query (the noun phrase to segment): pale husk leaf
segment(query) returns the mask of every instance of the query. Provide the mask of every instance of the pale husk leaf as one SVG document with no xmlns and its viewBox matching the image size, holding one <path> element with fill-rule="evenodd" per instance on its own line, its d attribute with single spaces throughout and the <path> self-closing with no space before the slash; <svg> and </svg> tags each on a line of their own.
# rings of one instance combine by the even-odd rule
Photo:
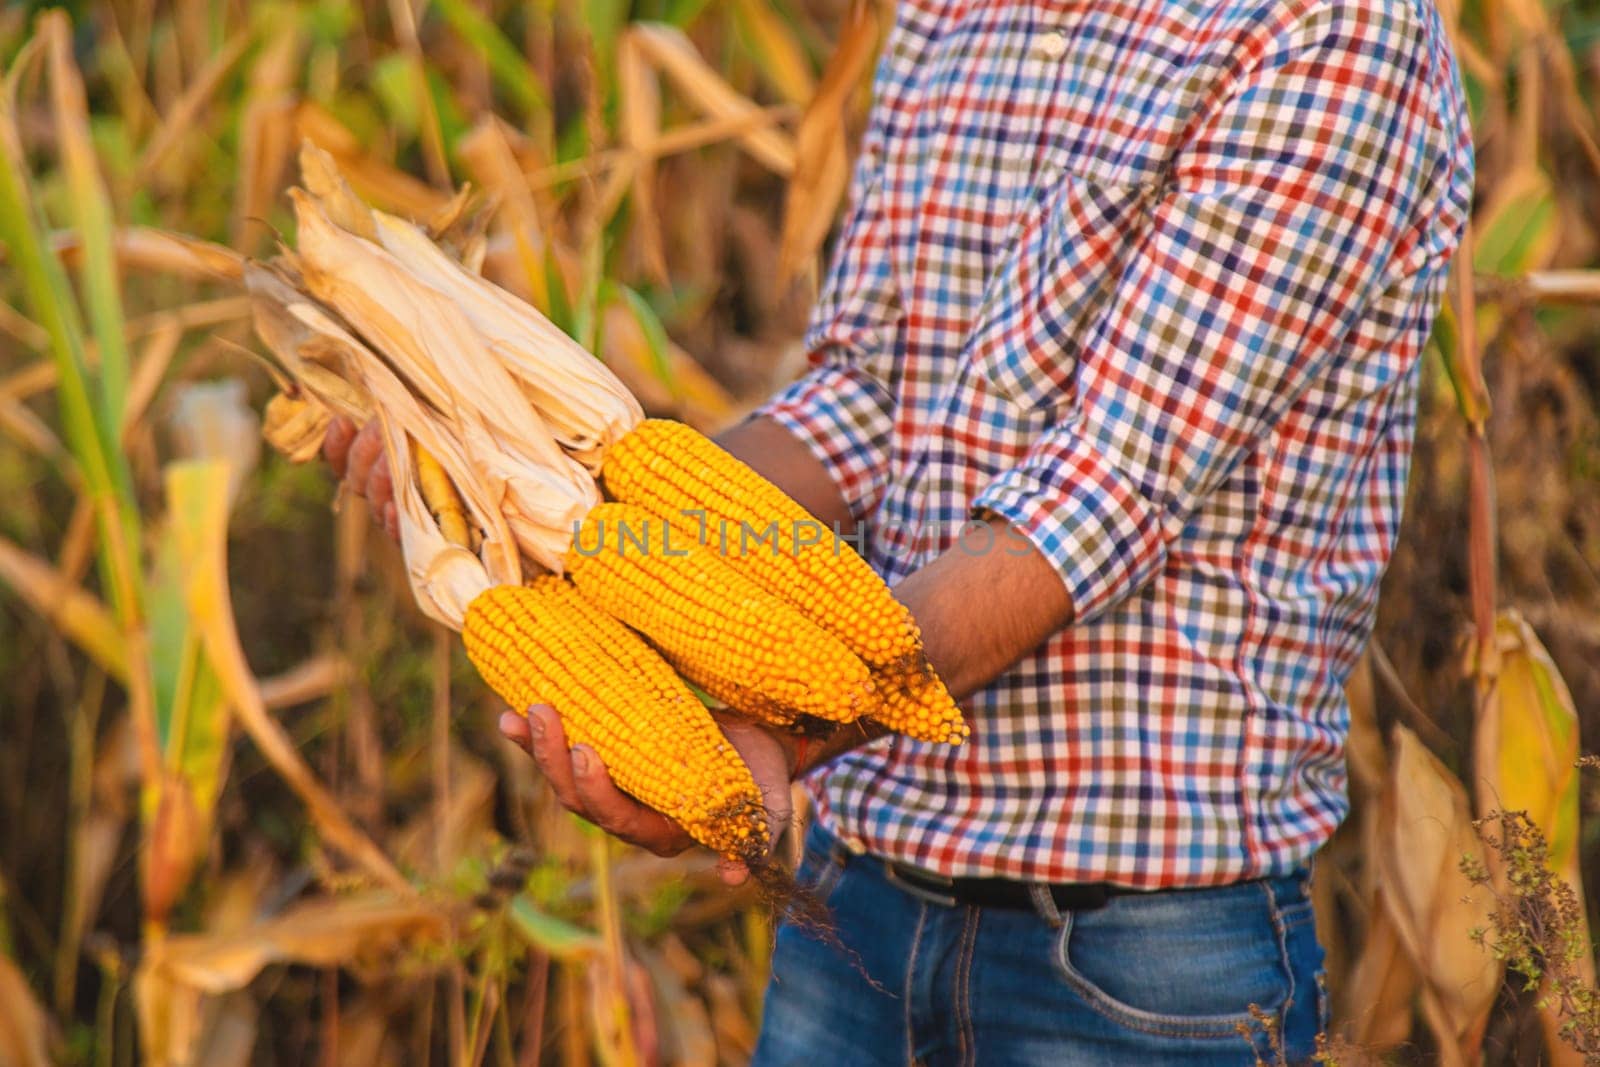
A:
<svg viewBox="0 0 1600 1067">
<path fill-rule="evenodd" d="M 531 306 L 483 278 L 469 273 L 444 253 L 416 226 L 390 215 L 374 211 L 379 243 L 418 279 L 454 302 L 493 354 L 520 383 L 528 399 L 548 423 L 559 444 L 590 470 L 597 470 L 603 450 L 634 427 L 644 417 L 639 404 L 618 378 L 600 362 Z"/>
<path fill-rule="evenodd" d="M 477 473 L 505 486 L 508 515 L 525 553 L 554 571 L 560 568 L 559 554 L 551 555 L 551 544 L 569 544 L 573 527 L 600 498 L 590 472 L 565 453 L 506 367 L 496 358 L 454 300 L 425 283 L 385 250 L 335 226 L 308 195 L 297 192 L 294 198 L 300 223 L 300 265 L 307 287 L 316 298 L 338 312 L 399 375 L 406 384 L 453 427 Z"/>
</svg>

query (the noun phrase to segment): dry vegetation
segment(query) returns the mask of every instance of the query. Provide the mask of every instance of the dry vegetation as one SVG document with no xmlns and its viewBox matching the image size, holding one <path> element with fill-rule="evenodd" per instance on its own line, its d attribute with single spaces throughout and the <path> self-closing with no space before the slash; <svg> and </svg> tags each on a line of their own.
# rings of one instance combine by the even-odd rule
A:
<svg viewBox="0 0 1600 1067">
<path fill-rule="evenodd" d="M 283 192 L 302 138 L 320 144 L 376 205 L 423 220 L 449 210 L 454 185 L 467 180 L 493 201 L 487 271 L 606 359 L 651 409 L 714 428 L 791 374 L 815 268 L 836 211 L 886 8 L 837 0 L 427 1 L 280 3 L 120 0 L 48 15 L 14 4 L 0 13 L 0 500 L 0 1063 L 743 1063 L 754 1037 L 770 935 L 762 908 L 715 885 L 705 855 L 666 861 L 623 851 L 566 816 L 492 728 L 496 711 L 452 642 L 415 612 L 396 552 L 351 499 L 331 518 L 331 478 L 260 450 L 256 411 L 272 390 L 237 282 L 242 255 L 265 254 L 292 226 Z M 1582 884 L 1600 874 L 1600 799 L 1576 763 L 1600 709 L 1600 8 L 1582 3 L 1474 0 L 1452 10 L 1474 110 L 1481 180 L 1473 232 L 1430 358 L 1408 520 L 1383 596 L 1377 640 L 1352 681 L 1352 817 L 1322 860 L 1317 881 L 1341 1062 L 1579 1062 L 1596 1048 L 1592 906 Z"/>
</svg>

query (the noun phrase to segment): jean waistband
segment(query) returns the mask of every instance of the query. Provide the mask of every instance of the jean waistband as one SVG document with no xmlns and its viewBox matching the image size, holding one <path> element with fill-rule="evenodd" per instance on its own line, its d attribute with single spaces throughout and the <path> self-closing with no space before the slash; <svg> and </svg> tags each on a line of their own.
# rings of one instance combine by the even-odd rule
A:
<svg viewBox="0 0 1600 1067">
<path fill-rule="evenodd" d="M 948 876 L 851 848 L 820 824 L 813 824 L 810 832 L 816 834 L 825 854 L 841 867 L 859 861 L 872 865 L 887 881 L 912 896 L 943 907 L 973 906 L 1009 910 L 1032 910 L 1048 916 L 1068 912 L 1090 911 L 1105 907 L 1115 898 L 1204 892 L 1264 882 L 1273 883 L 1280 899 L 1291 893 L 1305 894 L 1310 869 L 1305 866 L 1285 875 L 1246 879 L 1231 883 L 1146 889 L 1103 883 L 1047 883 L 996 877 Z"/>
</svg>

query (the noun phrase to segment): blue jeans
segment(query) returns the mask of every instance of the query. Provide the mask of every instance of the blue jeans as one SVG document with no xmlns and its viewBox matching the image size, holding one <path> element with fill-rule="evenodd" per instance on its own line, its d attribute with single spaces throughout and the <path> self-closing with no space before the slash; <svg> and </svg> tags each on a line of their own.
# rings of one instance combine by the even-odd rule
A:
<svg viewBox="0 0 1600 1067">
<path fill-rule="evenodd" d="M 887 880 L 880 860 L 852 854 L 823 830 L 812 826 L 798 880 L 828 904 L 843 949 L 785 922 L 778 930 L 755 1067 L 829 1067 L 976 1064 L 1003 1067 L 1094 1065 L 1248 1065 L 1279 1062 L 1276 1040 L 1288 1064 L 1309 1062 L 1326 1017 L 1321 958 L 1304 874 L 1208 889 L 1117 896 L 1101 909 L 1058 914 L 1047 896 L 1036 911 L 940 905 Z"/>
</svg>

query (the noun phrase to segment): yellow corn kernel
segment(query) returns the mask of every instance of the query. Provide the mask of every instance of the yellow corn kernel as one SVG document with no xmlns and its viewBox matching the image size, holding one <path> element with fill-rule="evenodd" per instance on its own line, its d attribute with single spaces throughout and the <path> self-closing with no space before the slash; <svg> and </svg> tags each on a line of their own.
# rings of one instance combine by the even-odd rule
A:
<svg viewBox="0 0 1600 1067">
<path fill-rule="evenodd" d="M 689 531 L 726 556 L 729 564 L 833 635 L 871 667 L 900 674 L 926 669 L 919 631 L 912 616 L 865 560 L 778 488 L 690 426 L 669 420 L 646 419 L 612 446 L 605 455 L 601 472 L 606 492 L 615 499 L 644 506 Z"/>
<path fill-rule="evenodd" d="M 962 744 L 971 734 L 960 709 L 940 678 L 931 670 L 912 674 L 892 675 L 875 672 L 874 679 L 880 695 L 880 706 L 869 716 L 884 726 L 914 739 L 956 745 Z"/>
<path fill-rule="evenodd" d="M 868 667 L 843 644 L 785 602 L 762 588 L 712 551 L 642 506 L 609 502 L 594 507 L 585 518 L 564 565 L 582 595 L 651 640 L 685 677 L 741 711 L 783 723 L 802 713 L 833 721 L 852 721 L 878 706 Z"/>
<path fill-rule="evenodd" d="M 492 689 L 520 714 L 535 703 L 551 704 L 560 716 L 569 742 L 592 745 L 620 788 L 681 824 L 697 841 L 726 856 L 753 862 L 766 854 L 768 834 L 761 794 L 745 764 L 700 702 L 667 664 L 636 635 L 577 594 L 567 581 L 545 575 L 524 586 L 494 586 L 479 594 L 468 606 L 462 635 L 470 659 Z"/>
<path fill-rule="evenodd" d="M 435 457 L 420 445 L 414 443 L 413 451 L 419 489 L 444 538 L 454 545 L 472 550 L 474 541 L 462 501 L 443 468 Z"/>
</svg>

